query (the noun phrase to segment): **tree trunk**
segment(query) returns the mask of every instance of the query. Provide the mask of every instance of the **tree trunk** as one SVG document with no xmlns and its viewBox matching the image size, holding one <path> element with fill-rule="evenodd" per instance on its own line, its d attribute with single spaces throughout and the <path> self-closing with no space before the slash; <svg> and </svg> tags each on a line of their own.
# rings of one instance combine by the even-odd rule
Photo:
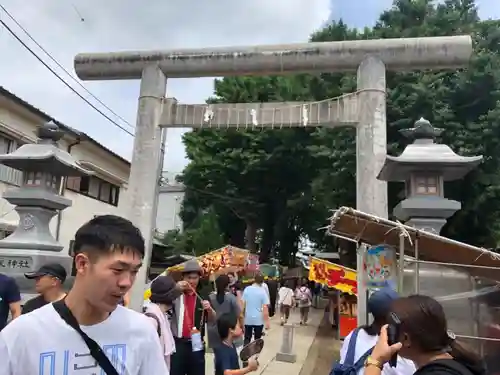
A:
<svg viewBox="0 0 500 375">
<path fill-rule="evenodd" d="M 271 256 L 273 248 L 275 241 L 275 225 L 274 216 L 272 210 L 269 210 L 266 214 L 265 222 L 263 229 L 262 242 L 261 244 L 259 261 L 261 264 L 268 262 Z"/>
<path fill-rule="evenodd" d="M 245 243 L 247 251 L 248 249 L 251 253 L 255 253 L 257 252 L 256 239 L 257 232 L 257 228 L 253 222 L 249 220 L 246 220 L 245 239 Z"/>
<path fill-rule="evenodd" d="M 295 267 L 295 254 L 298 249 L 299 235 L 294 228 L 293 222 L 282 235 L 280 239 L 280 264 L 282 264 L 291 267 Z"/>
</svg>

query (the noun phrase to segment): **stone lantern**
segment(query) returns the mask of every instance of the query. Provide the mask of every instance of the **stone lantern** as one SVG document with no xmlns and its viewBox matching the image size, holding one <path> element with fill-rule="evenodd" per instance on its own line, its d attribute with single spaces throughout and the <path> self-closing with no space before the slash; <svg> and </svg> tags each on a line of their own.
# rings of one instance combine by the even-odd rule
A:
<svg viewBox="0 0 500 375">
<path fill-rule="evenodd" d="M 49 122 L 38 129 L 39 141 L 35 144 L 25 144 L 12 153 L 0 155 L 0 163 L 7 166 L 23 172 L 23 181 L 20 187 L 7 190 L 2 196 L 13 205 L 20 218 L 19 224 L 14 232 L 6 238 L 0 241 L 0 272 L 12 276 L 17 279 L 27 272 L 37 269 L 45 263 L 54 262 L 62 264 L 69 273 L 72 261 L 68 253 L 62 252 L 63 246 L 52 236 L 49 226 L 50 220 L 55 216 L 57 212 L 71 206 L 71 200 L 59 195 L 62 177 L 79 176 L 84 176 L 92 173 L 80 166 L 76 160 L 67 152 L 58 148 L 57 143 L 64 134 L 55 123 Z"/>
<path fill-rule="evenodd" d="M 415 123 L 414 128 L 402 130 L 402 134 L 408 138 L 413 139 L 413 143 L 407 146 L 400 156 L 386 156 L 385 162 L 378 176 L 379 180 L 391 182 L 405 182 L 405 199 L 396 206 L 393 212 L 395 217 L 413 227 L 439 234 L 447 219 L 461 208 L 461 203 L 457 201 L 446 199 L 444 195 L 444 182 L 457 180 L 461 179 L 479 164 L 482 160 L 482 156 L 465 157 L 458 155 L 447 145 L 434 143 L 435 138 L 441 134 L 442 129 L 434 128 L 429 121 L 422 118 Z"/>
</svg>

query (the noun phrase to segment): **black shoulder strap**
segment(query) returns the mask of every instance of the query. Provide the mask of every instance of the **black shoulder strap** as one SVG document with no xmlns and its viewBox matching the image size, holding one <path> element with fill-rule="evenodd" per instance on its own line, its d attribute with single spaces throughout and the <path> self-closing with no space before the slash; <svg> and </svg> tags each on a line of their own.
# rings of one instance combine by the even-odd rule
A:
<svg viewBox="0 0 500 375">
<path fill-rule="evenodd" d="M 66 305 L 63 299 L 53 303 L 53 307 L 63 320 L 77 332 L 82 338 L 86 344 L 92 356 L 96 361 L 103 371 L 108 375 L 120 375 L 117 371 L 98 343 L 89 337 L 86 333 L 82 331 L 76 319 L 70 310 Z"/>
<path fill-rule="evenodd" d="M 144 312 L 144 315 L 151 318 L 155 320 L 157 324 L 157 332 L 159 337 L 161 337 L 161 332 L 160 321 L 156 315 L 152 313 L 148 312 Z"/>
</svg>

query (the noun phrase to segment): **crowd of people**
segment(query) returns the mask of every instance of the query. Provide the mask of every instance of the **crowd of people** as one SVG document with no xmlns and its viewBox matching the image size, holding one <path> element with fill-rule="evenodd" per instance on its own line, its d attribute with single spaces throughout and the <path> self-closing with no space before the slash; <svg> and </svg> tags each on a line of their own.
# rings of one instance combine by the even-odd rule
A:
<svg viewBox="0 0 500 375">
<path fill-rule="evenodd" d="M 162 275 L 152 282 L 150 300 L 139 313 L 123 306 L 143 260 L 145 245 L 141 232 L 129 221 L 114 215 L 95 216 L 77 231 L 74 242 L 75 282 L 67 294 L 63 288 L 67 272 L 58 264 L 48 264 L 24 276 L 35 281 L 35 288 L 39 295 L 21 306 L 19 289 L 11 278 L 0 274 L 0 375 L 41 375 L 70 374 L 145 375 L 155 374 L 190 375 L 205 375 L 205 349 L 207 344 L 213 351 L 215 358 L 215 375 L 242 375 L 259 369 L 258 360 L 251 358 L 240 366 L 237 348 L 261 338 L 269 328 L 275 305 L 279 307 L 281 325 L 286 324 L 294 307 L 299 309 L 301 326 L 308 324 L 309 311 L 317 294 L 304 278 L 296 288 L 290 281 L 283 282 L 276 293 L 269 291 L 277 286 L 265 283 L 262 275 L 257 274 L 252 285 L 243 288 L 233 273 L 218 275 L 213 292 L 203 296 L 199 283 L 203 273 L 197 260 L 185 262 L 180 282 Z M 367 375 L 430 375 L 484 375 L 484 369 L 480 358 L 464 348 L 447 328 L 446 319 L 441 305 L 429 296 L 400 297 L 393 289 L 385 288 L 372 294 L 368 302 L 368 308 L 373 317 L 373 323 L 356 329 L 345 338 L 340 355 L 340 361 L 332 370 L 332 375 L 352 375 L 360 373 Z M 389 346 L 387 331 L 389 314 L 394 314 L 400 319 L 398 342 Z M 387 364 L 396 354 L 396 367 Z M 7 324 L 9 313 L 13 319 Z"/>
<path fill-rule="evenodd" d="M 53 374 L 71 374 L 94 373 L 138 375 L 154 374 L 205 375 L 205 335 L 214 352 L 216 374 L 244 374 L 257 369 L 258 362 L 252 358 L 240 369 L 236 348 L 243 339 L 247 343 L 262 336 L 265 328 L 269 328 L 269 314 L 270 296 L 262 275 L 256 275 L 254 284 L 242 290 L 234 274 L 218 276 L 216 283 L 216 292 L 202 297 L 199 286 L 202 271 L 197 260 L 187 262 L 182 272 L 182 279 L 176 283 L 170 276 L 160 276 L 151 283 L 151 297 L 141 314 L 123 306 L 143 260 L 145 244 L 141 233 L 130 221 L 114 215 L 95 216 L 77 231 L 74 242 L 74 265 L 76 274 L 73 286 L 67 294 L 63 287 L 67 276 L 64 267 L 57 264 L 46 264 L 36 271 L 25 275 L 28 279 L 33 279 L 38 296 L 26 302 L 22 308 L 19 289 L 12 278 L 0 274 L 0 375 Z M 7 324 L 9 313 L 12 320 Z"/>
<path fill-rule="evenodd" d="M 443 307 L 433 298 L 421 295 L 413 295 L 406 297 L 401 297 L 392 289 L 388 287 L 374 292 L 370 297 L 367 304 L 367 308 L 373 319 L 371 324 L 357 328 L 345 338 L 340 353 L 340 364 L 335 366 L 332 371 L 336 375 L 345 374 L 378 375 L 483 375 L 487 372 L 483 360 L 476 354 L 457 340 L 456 335 L 447 328 L 447 323 Z M 388 338 L 388 327 L 395 323 L 389 318 L 394 315 L 398 318 L 399 324 L 397 341 L 391 345 Z M 389 362 L 393 356 L 397 356 L 394 368 Z"/>
</svg>

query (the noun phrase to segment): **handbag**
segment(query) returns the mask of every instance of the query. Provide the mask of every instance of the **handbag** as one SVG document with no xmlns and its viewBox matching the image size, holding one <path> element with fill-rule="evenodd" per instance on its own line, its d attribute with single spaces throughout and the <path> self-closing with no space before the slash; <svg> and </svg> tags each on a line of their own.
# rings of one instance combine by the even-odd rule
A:
<svg viewBox="0 0 500 375">
<path fill-rule="evenodd" d="M 53 303 L 53 307 L 62 319 L 79 334 L 84 341 L 88 348 L 92 357 L 96 360 L 97 363 L 106 374 L 107 375 L 120 375 L 104 352 L 98 343 L 91 338 L 81 329 L 79 324 L 69 308 L 68 308 L 63 299 Z"/>
</svg>

